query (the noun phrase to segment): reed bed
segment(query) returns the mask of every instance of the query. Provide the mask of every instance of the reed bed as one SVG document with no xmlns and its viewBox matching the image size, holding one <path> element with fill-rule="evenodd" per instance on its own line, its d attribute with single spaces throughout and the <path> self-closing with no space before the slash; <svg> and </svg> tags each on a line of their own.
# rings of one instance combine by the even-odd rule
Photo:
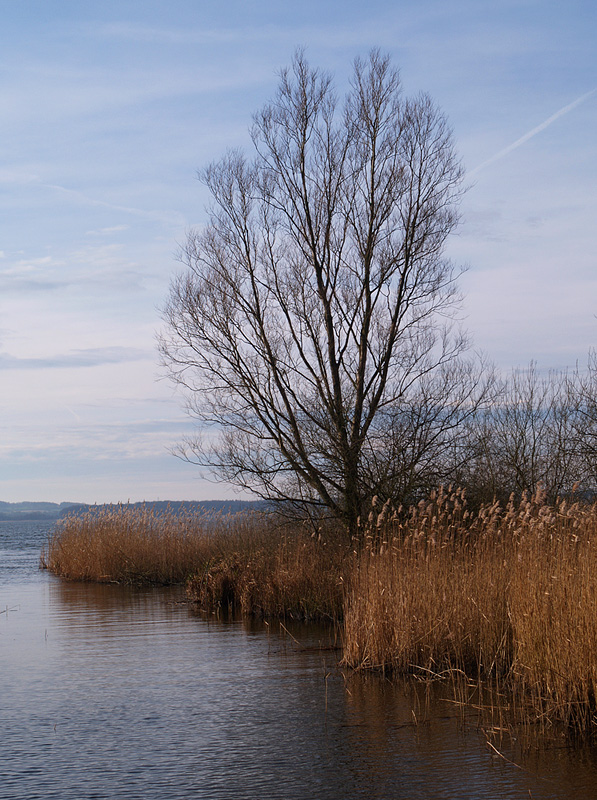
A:
<svg viewBox="0 0 597 800">
<path fill-rule="evenodd" d="M 147 583 L 167 585 L 185 582 L 200 563 L 207 558 L 219 535 L 215 531 L 213 517 L 177 515 L 173 513 L 157 513 L 148 508 L 119 507 L 91 509 L 83 514 L 69 516 L 57 524 L 41 557 L 41 565 L 61 577 L 71 580 L 138 584 Z"/>
<path fill-rule="evenodd" d="M 551 507 L 539 493 L 503 508 L 498 503 L 469 512 L 463 491 L 440 491 L 410 510 L 374 509 L 359 537 L 351 543 L 338 526 L 330 525 L 316 532 L 306 525 L 285 523 L 273 515 L 257 513 L 222 516 L 180 516 L 124 507 L 69 517 L 57 527 L 42 557 L 44 566 L 63 577 L 76 580 L 130 583 L 186 584 L 187 599 L 205 610 L 234 609 L 246 614 L 303 619 L 327 619 L 342 623 L 343 663 L 351 668 L 413 673 L 426 679 L 459 681 L 460 698 L 472 687 L 492 687 L 526 718 L 546 726 L 558 724 L 575 733 L 597 732 L 597 505 L 563 502 Z"/>
<path fill-rule="evenodd" d="M 337 527 L 329 527 L 324 535 L 312 532 L 301 523 L 289 524 L 272 523 L 252 530 L 250 535 L 236 536 L 196 572 L 187 585 L 187 596 L 204 609 L 233 608 L 250 615 L 285 617 L 296 619 L 340 621 L 343 615 L 346 580 L 353 567 L 353 552 Z"/>
<path fill-rule="evenodd" d="M 406 514 L 389 515 L 387 510 L 371 520 L 346 599 L 344 630 L 344 662 L 353 667 L 405 672 L 446 679 L 458 674 L 499 685 L 527 716 L 545 724 L 562 723 L 570 731 L 585 732 L 596 729 L 597 643 L 597 506 L 562 502 L 554 507 L 546 505 L 540 492 L 502 510 L 497 503 L 470 515 L 462 492 L 439 492 Z"/>
<path fill-rule="evenodd" d="M 344 573 L 349 571 L 348 560 L 352 552 L 336 527 L 329 525 L 324 534 L 302 524 L 288 524 L 275 516 L 256 512 L 232 515 L 180 515 L 122 506 L 116 509 L 93 509 L 84 514 L 69 516 L 57 526 L 42 555 L 42 565 L 61 577 L 72 580 L 137 584 L 186 584 L 188 599 L 206 610 L 233 609 L 248 614 L 306 619 L 340 619 L 343 611 Z"/>
</svg>

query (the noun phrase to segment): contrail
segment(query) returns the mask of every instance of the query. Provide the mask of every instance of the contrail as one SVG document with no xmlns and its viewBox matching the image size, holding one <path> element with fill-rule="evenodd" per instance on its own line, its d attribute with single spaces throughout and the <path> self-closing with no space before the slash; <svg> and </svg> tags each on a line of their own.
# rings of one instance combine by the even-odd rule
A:
<svg viewBox="0 0 597 800">
<path fill-rule="evenodd" d="M 505 148 L 501 150 L 490 158 L 473 169 L 467 176 L 471 177 L 475 175 L 484 168 L 507 155 L 525 143 L 533 137 L 544 130 L 555 121 L 563 116 L 575 108 L 597 92 L 597 88 L 594 88 L 564 107 L 559 110 L 539 125 L 534 128 Z"/>
<path fill-rule="evenodd" d="M 39 186 L 66 194 L 77 199 L 86 204 L 104 207 L 117 211 L 136 216 L 161 222 L 167 224 L 181 224 L 181 218 L 179 215 L 139 209 L 115 204 L 93 198 L 86 195 L 82 192 L 59 185 L 53 184 L 43 183 L 35 181 Z"/>
</svg>

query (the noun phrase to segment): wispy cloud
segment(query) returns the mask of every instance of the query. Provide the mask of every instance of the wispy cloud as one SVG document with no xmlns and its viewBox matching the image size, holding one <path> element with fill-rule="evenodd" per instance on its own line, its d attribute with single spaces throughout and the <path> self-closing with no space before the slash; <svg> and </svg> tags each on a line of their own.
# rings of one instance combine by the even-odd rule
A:
<svg viewBox="0 0 597 800">
<path fill-rule="evenodd" d="M 5 297 L 10 294 L 27 295 L 61 291 L 81 291 L 87 294 L 100 292 L 105 295 L 115 291 L 139 291 L 144 289 L 148 273 L 147 267 L 141 267 L 139 263 L 127 257 L 124 244 L 111 243 L 103 244 L 101 242 L 62 254 L 60 258 L 49 256 L 11 261 L 7 259 L 0 269 L 0 292 Z"/>
<path fill-rule="evenodd" d="M 592 90 L 584 94 L 569 104 L 557 111 L 543 122 L 526 133 L 518 139 L 492 156 L 468 173 L 468 177 L 473 177 L 488 166 L 492 164 L 506 156 L 546 129 L 556 121 L 577 107 L 591 97 L 597 93 L 597 87 Z"/>
<path fill-rule="evenodd" d="M 92 230 L 86 231 L 86 236 L 99 236 L 110 235 L 110 234 L 123 232 L 129 229 L 129 226 L 123 224 L 121 225 L 116 225 L 102 228 L 98 230 Z"/>
<path fill-rule="evenodd" d="M 0 183 L 50 190 L 61 194 L 80 205 L 99 207 L 164 224 L 170 226 L 180 227 L 185 221 L 181 214 L 175 212 L 137 208 L 116 203 L 94 197 L 79 190 L 66 186 L 54 183 L 45 182 L 36 174 L 29 170 L 15 169 L 0 169 Z M 100 234 L 111 233 L 126 230 L 128 226 L 124 225 L 119 225 L 101 229 Z M 98 234 L 97 230 L 88 233 Z"/>
<path fill-rule="evenodd" d="M 10 458 L 14 462 L 32 462 L 52 459 L 79 460 L 83 462 L 96 461 L 113 461 L 164 458 L 173 459 L 170 450 L 173 444 L 181 438 L 188 424 L 184 419 L 172 420 L 163 418 L 131 420 L 109 423 L 85 423 L 71 408 L 63 407 L 73 418 L 69 424 L 53 425 L 50 429 L 44 424 L 22 426 L 14 425 L 9 429 L 0 426 L 0 461 Z"/>
<path fill-rule="evenodd" d="M 171 29 L 126 23 L 111 23 L 94 29 L 94 33 L 110 38 L 116 38 L 139 42 L 157 43 L 178 45 L 189 44 L 231 43 L 253 41 L 272 41 L 272 35 L 280 36 L 288 32 L 286 29 L 272 25 L 260 27 L 214 28 L 200 27 L 189 29 Z"/>
<path fill-rule="evenodd" d="M 239 25 L 235 27 L 193 27 L 188 29 L 147 26 L 128 23 L 114 23 L 93 28 L 92 35 L 132 42 L 182 47 L 186 45 L 197 46 L 241 46 L 243 53 L 249 45 L 267 44 L 269 52 L 273 45 L 285 48 L 288 55 L 299 43 L 308 42 L 310 47 L 323 45 L 336 47 L 369 45 L 373 39 L 378 46 L 389 46 L 395 43 L 397 24 L 386 12 L 383 16 L 383 28 L 379 25 L 380 14 L 372 16 L 370 11 L 357 25 L 341 24 L 337 18 L 333 24 L 320 23 L 316 25 L 301 24 L 294 21 L 290 24 Z M 271 78 L 271 72 L 263 73 L 254 67 L 255 75 Z M 400 12 L 400 31 L 405 24 L 405 14 Z"/>
<path fill-rule="evenodd" d="M 5 353 L 0 353 L 0 370 L 30 370 L 64 368 L 96 367 L 108 364 L 113 364 L 143 360 L 153 358 L 153 352 L 136 348 L 115 346 L 113 347 L 94 348 L 75 350 L 62 354 L 38 358 L 21 358 Z"/>
</svg>

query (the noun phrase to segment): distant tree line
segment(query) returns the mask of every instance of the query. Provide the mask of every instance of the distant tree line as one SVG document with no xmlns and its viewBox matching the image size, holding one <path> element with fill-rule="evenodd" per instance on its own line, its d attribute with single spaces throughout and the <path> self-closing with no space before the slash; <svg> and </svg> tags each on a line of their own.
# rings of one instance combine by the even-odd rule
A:
<svg viewBox="0 0 597 800">
<path fill-rule="evenodd" d="M 469 505 L 475 507 L 497 501 L 504 505 L 513 497 L 518 502 L 525 492 L 530 495 L 540 487 L 548 503 L 564 497 L 588 500 L 597 499 L 597 354 L 590 353 L 587 369 L 541 373 L 534 363 L 500 378 L 490 366 L 483 373 L 455 361 L 434 378 L 422 382 L 392 413 L 392 426 L 387 428 L 385 438 L 368 451 L 364 469 L 376 478 L 372 483 L 379 506 L 389 499 L 395 507 L 412 505 L 425 498 L 440 485 L 464 488 Z"/>
<path fill-rule="evenodd" d="M 512 496 L 516 500 L 540 487 L 548 503 L 564 497 L 589 500 L 597 499 L 597 355 L 591 352 L 587 368 L 541 374 L 533 362 L 527 368 L 513 370 L 510 375 L 500 377 L 489 367 L 482 383 L 492 389 L 481 397 L 472 391 L 463 398 L 463 386 L 479 388 L 480 376 L 463 382 L 462 365 L 454 364 L 444 372 L 440 387 L 426 383 L 417 396 L 411 394 L 394 416 L 391 432 L 377 450 L 368 455 L 381 475 L 380 463 L 390 462 L 391 481 L 377 480 L 376 489 L 379 505 L 389 499 L 394 506 L 409 506 L 428 496 L 438 486 L 451 484 L 465 489 L 469 505 L 475 507 L 496 501 L 505 505 Z"/>
<path fill-rule="evenodd" d="M 260 501 L 232 500 L 212 500 L 210 501 L 153 501 L 119 504 L 92 504 L 80 503 L 22 502 L 16 503 L 0 502 L 0 521 L 56 521 L 72 515 L 81 515 L 90 512 L 104 512 L 124 507 L 128 509 L 146 509 L 155 514 L 201 514 L 206 515 L 231 514 L 264 508 L 264 503 Z"/>
<path fill-rule="evenodd" d="M 451 480 L 465 487 L 471 500 L 478 503 L 499 500 L 504 504 L 512 494 L 516 498 L 541 486 L 548 501 L 567 496 L 591 499 L 597 497 L 597 358 L 594 352 L 589 355 L 588 368 L 540 375 L 533 363 L 527 369 L 514 371 L 502 383 L 493 403 L 475 414 L 466 445 L 466 456 L 460 467 L 454 463 Z"/>
<path fill-rule="evenodd" d="M 185 515 L 199 514 L 204 515 L 213 515 L 232 514 L 264 508 L 264 503 L 260 501 L 232 500 L 212 500 L 208 501 L 146 501 L 130 503 L 106 504 L 77 504 L 69 506 L 59 516 L 63 517 L 91 513 L 104 513 L 124 508 L 128 510 L 146 510 L 157 516 L 164 514 Z"/>
<path fill-rule="evenodd" d="M 22 520 L 37 521 L 51 521 L 59 519 L 68 509 L 72 508 L 74 504 L 66 502 L 65 503 L 39 502 L 17 502 L 13 503 L 0 501 L 0 521 L 18 521 Z"/>
</svg>

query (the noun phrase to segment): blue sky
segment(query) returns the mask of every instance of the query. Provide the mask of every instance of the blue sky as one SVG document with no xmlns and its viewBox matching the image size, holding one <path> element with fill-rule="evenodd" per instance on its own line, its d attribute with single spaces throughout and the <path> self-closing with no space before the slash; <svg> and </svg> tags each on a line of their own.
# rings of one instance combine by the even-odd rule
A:
<svg viewBox="0 0 597 800">
<path fill-rule="evenodd" d="M 0 378 L 0 501 L 36 500 L 102 502 L 151 499 L 199 499 L 234 496 L 234 491 L 175 458 L 169 451 L 192 425 L 172 387 L 160 377 L 154 341 L 171 277 L 180 269 L 174 254 L 189 228 L 204 222 L 207 198 L 195 172 L 230 147 L 247 146 L 250 117 L 275 91 L 278 69 L 289 63 L 296 46 L 305 46 L 310 62 L 334 72 L 341 92 L 355 58 L 376 46 L 390 53 L 401 72 L 406 94 L 428 91 L 449 117 L 471 186 L 463 203 L 464 222 L 448 250 L 456 262 L 469 268 L 462 280 L 465 324 L 479 349 L 504 370 L 536 360 L 542 370 L 584 363 L 597 338 L 597 3 L 542 0 L 442 0 L 346 2 L 202 2 L 198 0 L 91 2 L 0 0 Z"/>
</svg>

